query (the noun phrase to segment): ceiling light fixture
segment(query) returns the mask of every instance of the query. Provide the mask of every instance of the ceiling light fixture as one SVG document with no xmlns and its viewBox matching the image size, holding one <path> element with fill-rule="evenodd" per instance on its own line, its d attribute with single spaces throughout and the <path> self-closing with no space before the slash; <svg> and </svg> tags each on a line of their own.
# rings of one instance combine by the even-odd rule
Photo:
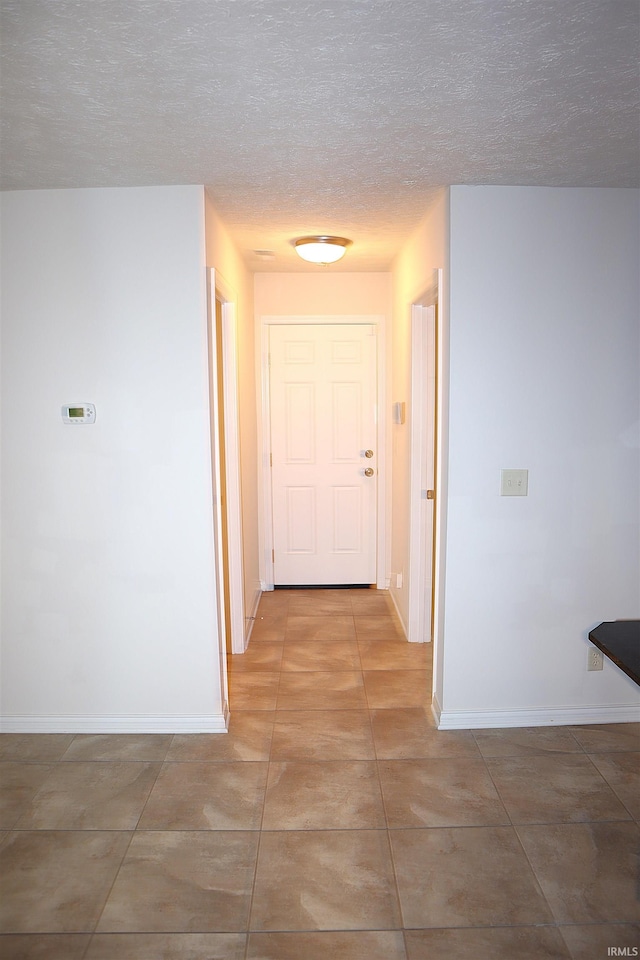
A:
<svg viewBox="0 0 640 960">
<path fill-rule="evenodd" d="M 344 256 L 347 247 L 351 245 L 352 241 L 343 237 L 327 236 L 307 236 L 295 240 L 294 244 L 296 251 L 301 258 L 308 262 L 325 265 L 336 262 Z"/>
</svg>

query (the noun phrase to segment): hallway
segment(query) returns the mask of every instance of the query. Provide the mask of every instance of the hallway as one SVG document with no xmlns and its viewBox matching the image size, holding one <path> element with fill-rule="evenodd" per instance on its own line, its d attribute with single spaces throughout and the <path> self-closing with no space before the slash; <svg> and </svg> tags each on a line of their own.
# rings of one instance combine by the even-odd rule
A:
<svg viewBox="0 0 640 960">
<path fill-rule="evenodd" d="M 601 960 L 609 946 L 635 947 L 640 941 L 637 883 L 639 725 L 437 732 L 429 712 L 431 646 L 404 643 L 387 594 L 371 590 L 285 590 L 263 595 L 248 653 L 230 658 L 231 725 L 229 735 L 5 735 L 0 738 L 3 798 L 0 843 L 2 881 L 0 958 L 61 960 L 539 960 Z"/>
</svg>

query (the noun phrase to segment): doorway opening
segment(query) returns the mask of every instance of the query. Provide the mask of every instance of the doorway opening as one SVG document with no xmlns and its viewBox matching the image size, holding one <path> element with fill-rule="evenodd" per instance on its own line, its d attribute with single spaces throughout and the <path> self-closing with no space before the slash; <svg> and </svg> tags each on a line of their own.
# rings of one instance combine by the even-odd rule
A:
<svg viewBox="0 0 640 960">
<path fill-rule="evenodd" d="M 243 583 L 243 546 L 241 508 L 238 394 L 236 307 L 235 293 L 215 269 L 209 269 L 207 278 L 208 288 L 208 326 L 212 465 L 212 489 L 216 552 L 216 591 L 218 610 L 220 667 L 223 680 L 223 702 L 227 703 L 226 654 L 245 652 L 245 629 Z"/>
</svg>

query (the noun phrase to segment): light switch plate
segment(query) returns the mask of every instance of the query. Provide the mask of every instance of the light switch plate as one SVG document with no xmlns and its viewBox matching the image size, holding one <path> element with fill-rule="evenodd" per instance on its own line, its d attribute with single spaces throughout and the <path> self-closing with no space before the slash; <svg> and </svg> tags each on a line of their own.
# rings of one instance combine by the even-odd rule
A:
<svg viewBox="0 0 640 960">
<path fill-rule="evenodd" d="M 528 469 L 503 469 L 501 472 L 501 496 L 528 496 Z"/>
</svg>

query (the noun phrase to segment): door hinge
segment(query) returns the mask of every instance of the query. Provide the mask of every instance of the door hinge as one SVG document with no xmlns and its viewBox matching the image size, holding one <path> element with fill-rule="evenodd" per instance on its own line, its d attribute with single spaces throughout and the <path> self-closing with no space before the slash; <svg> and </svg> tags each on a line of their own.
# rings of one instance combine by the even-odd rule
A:
<svg viewBox="0 0 640 960">
<path fill-rule="evenodd" d="M 270 467 L 274 466 L 273 465 L 273 456 L 271 452 L 269 456 L 270 463 Z"/>
<path fill-rule="evenodd" d="M 275 562 L 275 551 L 276 550 L 272 549 L 272 562 Z"/>
</svg>

